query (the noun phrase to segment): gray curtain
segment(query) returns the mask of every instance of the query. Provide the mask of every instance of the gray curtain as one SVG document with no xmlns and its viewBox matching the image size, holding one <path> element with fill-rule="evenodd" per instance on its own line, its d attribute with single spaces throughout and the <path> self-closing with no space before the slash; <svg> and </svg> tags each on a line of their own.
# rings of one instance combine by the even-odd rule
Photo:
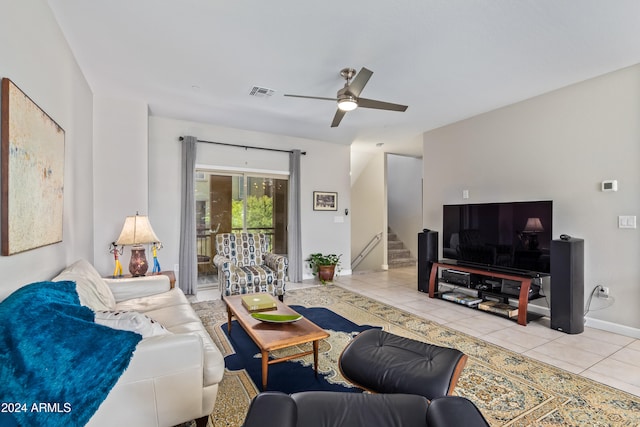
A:
<svg viewBox="0 0 640 427">
<path fill-rule="evenodd" d="M 301 150 L 291 150 L 289 161 L 290 170 L 289 183 L 289 204 L 288 237 L 289 281 L 298 282 L 302 281 L 303 263 L 301 241 L 300 186 L 300 164 Z"/>
<path fill-rule="evenodd" d="M 197 291 L 197 264 L 196 241 L 195 202 L 195 191 L 194 184 L 197 147 L 197 138 L 192 136 L 185 136 L 182 142 L 181 203 L 180 239 L 179 270 L 179 286 L 185 294 L 192 295 L 196 295 Z"/>
</svg>

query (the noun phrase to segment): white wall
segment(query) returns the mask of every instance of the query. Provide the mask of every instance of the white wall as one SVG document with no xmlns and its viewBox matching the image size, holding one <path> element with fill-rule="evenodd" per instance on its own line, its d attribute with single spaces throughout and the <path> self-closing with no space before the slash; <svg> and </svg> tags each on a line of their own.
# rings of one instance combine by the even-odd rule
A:
<svg viewBox="0 0 640 427">
<path fill-rule="evenodd" d="M 588 316 L 592 325 L 605 328 L 640 328 L 640 240 L 637 229 L 618 229 L 617 215 L 639 215 L 640 208 L 640 64 L 571 86 L 523 102 L 424 133 L 424 227 L 436 230 L 442 230 L 442 204 L 550 199 L 554 202 L 553 235 L 567 234 L 585 239 L 585 300 L 596 285 L 601 284 L 610 287 L 612 297 L 607 303 L 595 298 Z M 607 179 L 618 179 L 619 192 L 600 192 L 600 182 Z M 470 199 L 462 200 L 462 189 L 469 189 Z"/>
<path fill-rule="evenodd" d="M 141 101 L 109 98 L 105 96 L 95 95 L 94 102 L 94 220 L 96 226 L 94 230 L 94 266 L 103 275 L 111 275 L 114 270 L 114 258 L 109 252 L 109 245 L 119 237 L 126 216 L 133 216 L 137 211 L 141 215 L 148 215 L 149 188 L 148 123 L 148 105 Z M 124 274 L 128 274 L 128 265 L 130 258 L 130 248 L 126 247 L 121 258 Z M 155 232 L 155 219 L 149 215 L 150 222 Z M 147 247 L 147 257 L 151 264 L 151 255 Z"/>
<path fill-rule="evenodd" d="M 413 157 L 387 154 L 387 170 L 388 218 L 389 226 L 410 251 L 413 257 L 417 259 L 417 234 L 422 231 L 422 159 Z"/>
<path fill-rule="evenodd" d="M 354 270 L 359 271 L 375 271 L 387 268 L 386 248 L 387 216 L 386 191 L 386 178 L 385 153 L 376 153 L 362 170 L 352 186 L 352 193 L 353 205 L 351 210 L 352 224 L 351 246 L 352 257 L 355 258 L 366 246 L 376 234 L 382 232 L 382 240 Z"/>
<path fill-rule="evenodd" d="M 47 4 L 39 0 L 24 0 L 20 1 L 3 1 L 0 16 L 0 76 L 9 78 L 65 130 L 65 167 L 63 233 L 63 242 L 14 255 L 0 258 L 0 301 L 17 288 L 30 282 L 50 279 L 69 263 L 81 257 L 91 260 L 93 244 L 92 239 L 93 225 L 92 198 L 92 93 L 69 48 Z"/>
<path fill-rule="evenodd" d="M 286 150 L 299 149 L 308 153 L 301 157 L 302 250 L 304 259 L 312 252 L 327 252 L 343 254 L 343 274 L 350 272 L 350 253 L 351 215 L 345 216 L 344 209 L 350 209 L 351 202 L 349 174 L 350 150 L 348 146 L 298 138 L 236 129 L 159 117 L 149 117 L 149 214 L 157 235 L 163 242 L 164 248 L 159 254 L 160 265 L 172 268 L 178 261 L 180 218 L 180 181 L 181 147 L 177 139 L 181 136 L 192 135 L 202 140 L 281 149 Z M 198 147 L 197 164 L 204 166 L 222 166 L 253 170 L 288 171 L 288 155 L 284 153 L 271 153 L 261 150 L 251 150 L 200 143 Z M 338 212 L 312 211 L 312 191 L 338 191 Z M 304 278 L 313 277 L 305 265 Z"/>
</svg>

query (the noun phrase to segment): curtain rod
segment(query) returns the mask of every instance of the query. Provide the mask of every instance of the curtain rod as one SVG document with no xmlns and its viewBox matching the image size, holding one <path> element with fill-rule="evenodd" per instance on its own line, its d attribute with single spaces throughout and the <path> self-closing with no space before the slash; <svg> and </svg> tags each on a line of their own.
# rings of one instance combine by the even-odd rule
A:
<svg viewBox="0 0 640 427">
<path fill-rule="evenodd" d="M 288 150 L 277 149 L 262 147 L 258 147 L 245 145 L 241 145 L 219 142 L 214 141 L 196 140 L 200 143 L 205 143 L 229 146 L 248 149 L 253 149 L 271 151 L 280 152 L 291 153 L 294 151 Z M 180 136 L 178 141 L 183 141 L 184 137 Z M 302 152 L 301 151 L 301 155 L 306 155 L 306 151 Z"/>
</svg>

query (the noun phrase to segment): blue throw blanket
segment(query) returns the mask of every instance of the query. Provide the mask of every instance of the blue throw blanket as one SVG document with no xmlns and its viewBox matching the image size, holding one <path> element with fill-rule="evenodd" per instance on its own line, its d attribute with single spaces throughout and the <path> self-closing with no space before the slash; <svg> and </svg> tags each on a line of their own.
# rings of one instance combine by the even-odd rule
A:
<svg viewBox="0 0 640 427">
<path fill-rule="evenodd" d="M 0 406 L 0 426 L 82 426 L 87 423 L 127 367 L 137 344 L 142 337 L 136 333 L 112 329 L 94 323 L 94 312 L 80 305 L 74 281 L 33 283 L 17 290 L 0 304 Z"/>
</svg>

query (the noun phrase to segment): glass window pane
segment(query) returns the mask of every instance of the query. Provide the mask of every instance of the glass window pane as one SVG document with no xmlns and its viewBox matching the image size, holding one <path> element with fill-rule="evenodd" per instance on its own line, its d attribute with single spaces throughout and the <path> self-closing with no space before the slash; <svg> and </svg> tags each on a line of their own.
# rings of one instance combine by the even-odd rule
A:
<svg viewBox="0 0 640 427">
<path fill-rule="evenodd" d="M 246 199 L 247 203 L 246 213 L 247 223 L 247 231 L 265 233 L 271 234 L 273 229 L 274 220 L 273 215 L 273 179 L 269 178 L 248 177 L 247 195 Z"/>
<path fill-rule="evenodd" d="M 244 194 L 245 196 L 244 180 L 244 176 L 234 176 L 232 179 L 232 195 L 231 218 L 231 231 L 236 232 L 242 231 L 244 229 L 245 209 L 244 203 L 245 205 Z"/>
<path fill-rule="evenodd" d="M 198 239 L 198 254 L 201 261 L 208 257 L 212 260 L 215 255 L 215 238 L 218 233 L 240 232 L 242 231 L 266 233 L 270 238 L 270 252 L 287 255 L 288 184 L 288 180 L 270 176 L 252 176 L 244 174 L 217 173 L 212 171 L 198 170 L 196 177 L 196 219 Z M 198 263 L 198 276 L 200 285 L 205 286 L 211 282 L 217 282 L 217 272 L 212 264 L 212 269 L 207 265 Z"/>
</svg>

